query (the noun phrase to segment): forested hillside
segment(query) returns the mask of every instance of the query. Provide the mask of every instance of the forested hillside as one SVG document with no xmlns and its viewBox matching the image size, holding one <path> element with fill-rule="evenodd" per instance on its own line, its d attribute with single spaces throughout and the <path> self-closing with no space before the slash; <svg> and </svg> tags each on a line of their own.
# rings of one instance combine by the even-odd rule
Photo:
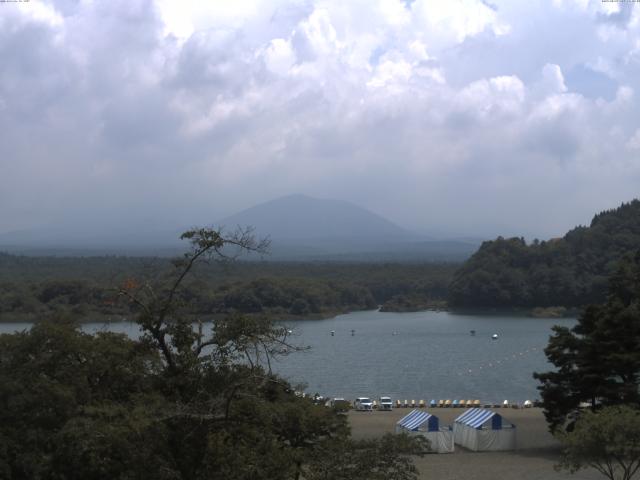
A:
<svg viewBox="0 0 640 480">
<path fill-rule="evenodd" d="M 388 302 L 387 310 L 421 309 L 446 299 L 447 289 L 457 265 L 430 263 L 410 264 L 236 262 L 232 264 L 200 264 L 181 292 L 181 300 L 199 317 L 219 314 L 238 313 L 268 315 L 274 318 L 327 316 L 343 312 L 370 309 Z M 106 257 L 68 258 L 16 256 L 0 253 L 0 321 L 37 321 L 50 314 L 67 313 L 82 321 L 120 320 L 135 313 L 129 304 L 118 301 L 117 288 L 126 282 L 140 285 L 162 278 L 172 268 L 170 260 L 164 258 Z"/>
<path fill-rule="evenodd" d="M 615 209 L 601 212 L 594 217 L 589 227 L 580 226 L 570 231 L 562 238 L 528 244 L 522 238 L 498 239 L 483 243 L 479 250 L 455 273 L 449 292 L 449 303 L 454 306 L 495 307 L 506 307 L 559 306 L 574 307 L 601 302 L 605 299 L 607 288 L 607 277 L 613 273 L 617 263 L 624 254 L 634 252 L 640 248 L 640 201 L 636 199 Z"/>
</svg>

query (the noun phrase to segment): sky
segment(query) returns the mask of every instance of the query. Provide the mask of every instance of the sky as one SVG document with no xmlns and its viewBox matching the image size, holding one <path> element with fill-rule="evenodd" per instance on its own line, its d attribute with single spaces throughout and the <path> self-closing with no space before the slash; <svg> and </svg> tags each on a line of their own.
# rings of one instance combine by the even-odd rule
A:
<svg viewBox="0 0 640 480">
<path fill-rule="evenodd" d="M 578 224 L 587 224 L 595 213 L 637 197 L 640 184 L 640 3 L 575 0 L 348 0 L 110 0 L 0 1 L 0 232 L 54 225 L 81 228 L 166 228 L 211 223 L 240 210 L 280 196 L 296 193 L 352 201 L 412 230 L 439 235 L 555 237 Z"/>
</svg>

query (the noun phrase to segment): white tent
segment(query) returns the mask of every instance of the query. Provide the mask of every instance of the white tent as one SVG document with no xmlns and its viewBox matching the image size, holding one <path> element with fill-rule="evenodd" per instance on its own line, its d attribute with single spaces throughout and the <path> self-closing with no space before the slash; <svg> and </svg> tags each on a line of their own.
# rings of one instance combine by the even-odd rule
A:
<svg viewBox="0 0 640 480">
<path fill-rule="evenodd" d="M 502 416 L 495 412 L 478 408 L 471 408 L 455 419 L 453 430 L 455 443 L 474 451 L 514 450 L 516 446 L 516 432 L 515 425 L 504 422 Z"/>
<path fill-rule="evenodd" d="M 414 410 L 398 421 L 396 425 L 396 433 L 406 433 L 410 435 L 419 435 L 425 437 L 430 443 L 431 451 L 439 453 L 450 453 L 454 451 L 453 433 L 450 427 L 439 428 L 439 418 L 424 411 Z"/>
</svg>

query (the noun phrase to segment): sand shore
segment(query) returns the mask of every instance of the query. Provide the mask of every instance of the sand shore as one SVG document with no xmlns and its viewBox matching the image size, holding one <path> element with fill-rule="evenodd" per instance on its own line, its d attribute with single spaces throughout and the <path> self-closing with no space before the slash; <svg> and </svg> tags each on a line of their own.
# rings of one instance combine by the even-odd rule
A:
<svg viewBox="0 0 640 480">
<path fill-rule="evenodd" d="M 508 452 L 473 452 L 460 448 L 457 444 L 455 454 L 430 454 L 415 460 L 423 479 L 452 480 L 460 479 L 465 480 L 594 480 L 604 478 L 597 471 L 585 470 L 572 475 L 553 470 L 560 456 L 559 444 L 547 430 L 547 426 L 540 408 L 528 409 L 495 409 L 508 421 L 516 425 L 517 431 L 517 450 Z M 395 423 L 412 409 L 401 408 L 387 412 L 375 411 L 371 413 L 350 411 L 348 416 L 354 438 L 371 438 L 394 432 Z M 464 409 L 438 408 L 426 410 L 440 418 L 440 425 L 451 425 L 454 419 L 464 411 Z"/>
</svg>

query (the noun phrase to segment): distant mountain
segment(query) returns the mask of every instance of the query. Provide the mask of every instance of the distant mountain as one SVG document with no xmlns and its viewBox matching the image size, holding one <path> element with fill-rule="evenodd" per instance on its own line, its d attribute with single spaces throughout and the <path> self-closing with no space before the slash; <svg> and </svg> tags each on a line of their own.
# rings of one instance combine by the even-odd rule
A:
<svg viewBox="0 0 640 480">
<path fill-rule="evenodd" d="M 439 240 L 409 231 L 375 213 L 349 202 L 332 199 L 318 199 L 303 195 L 288 195 L 254 206 L 216 222 L 230 233 L 237 227 L 253 227 L 257 237 L 270 237 L 272 241 L 268 261 L 354 261 L 363 262 L 396 261 L 462 261 L 469 257 L 479 245 L 477 241 Z M 91 256 L 108 254 L 138 256 L 173 256 L 181 253 L 187 246 L 178 236 L 188 228 L 162 229 L 150 223 L 133 226 L 95 223 L 91 225 L 81 224 L 54 225 L 0 235 L 0 251 L 34 256 L 43 255 L 68 256 Z"/>
<path fill-rule="evenodd" d="M 480 307 L 541 307 L 558 306 L 573 307 L 602 302 L 606 296 L 609 276 L 617 269 L 622 258 L 626 255 L 634 255 L 640 248 L 640 200 L 634 200 L 615 209 L 602 212 L 595 215 L 589 227 L 579 226 L 568 232 L 565 237 L 527 244 L 523 238 L 498 239 L 483 243 L 478 251 L 456 272 L 449 291 L 449 303 L 457 306 Z"/>
<path fill-rule="evenodd" d="M 368 210 L 349 202 L 331 199 L 318 199 L 303 195 L 289 195 L 249 208 L 218 222 L 230 230 L 239 227 L 252 226 L 258 236 L 270 236 L 272 243 L 268 259 L 275 260 L 318 261 L 357 261 L 361 262 L 382 261 L 461 261 L 469 257 L 478 246 L 480 242 L 452 241 L 434 241 L 429 237 L 411 232 Z"/>
<path fill-rule="evenodd" d="M 221 225 L 231 228 L 238 226 L 253 226 L 258 235 L 269 235 L 272 239 L 284 240 L 354 238 L 398 239 L 403 238 L 414 238 L 414 235 L 379 215 L 349 202 L 331 199 L 319 199 L 297 194 L 278 198 L 247 209 L 220 221 Z"/>
</svg>

